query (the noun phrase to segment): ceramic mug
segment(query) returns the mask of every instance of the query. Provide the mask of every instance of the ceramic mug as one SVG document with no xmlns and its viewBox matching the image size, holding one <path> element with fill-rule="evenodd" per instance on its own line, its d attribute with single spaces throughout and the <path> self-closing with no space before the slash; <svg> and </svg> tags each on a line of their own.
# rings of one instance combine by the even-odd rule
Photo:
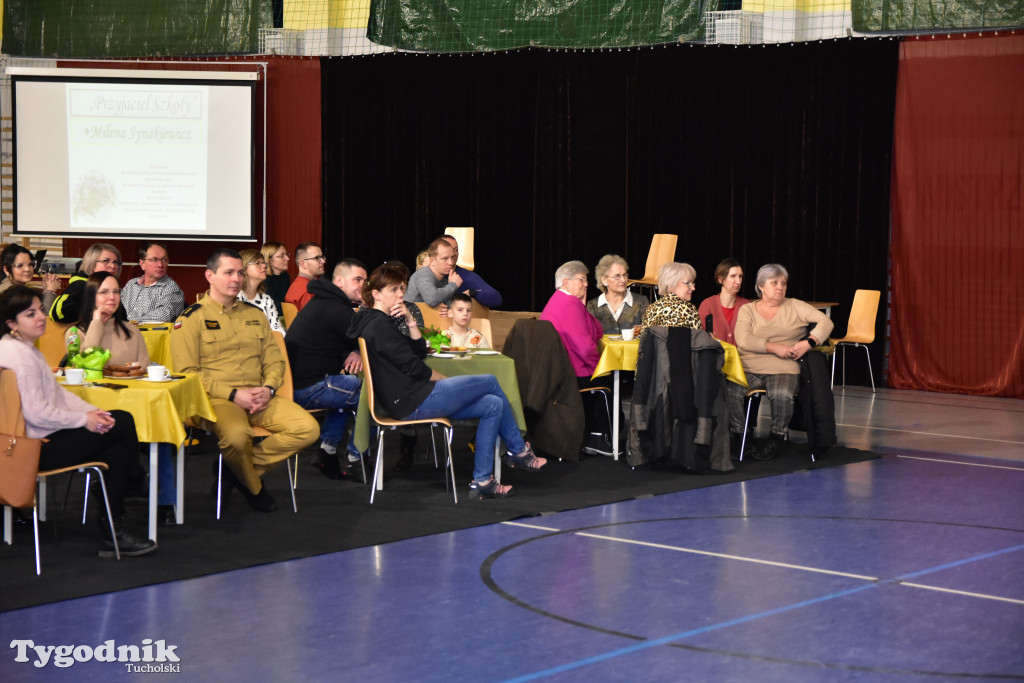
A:
<svg viewBox="0 0 1024 683">
<path fill-rule="evenodd" d="M 631 325 L 630 327 L 621 329 L 620 333 L 623 340 L 628 341 L 632 340 L 634 337 L 634 329 Z"/>
<path fill-rule="evenodd" d="M 148 366 L 147 371 L 147 376 L 150 381 L 162 381 L 169 378 L 170 374 L 169 370 L 165 366 L 153 364 Z"/>
<path fill-rule="evenodd" d="M 73 368 L 69 367 L 64 370 L 65 378 L 65 383 L 71 385 L 78 385 L 83 384 L 85 377 L 85 371 L 80 368 Z"/>
</svg>

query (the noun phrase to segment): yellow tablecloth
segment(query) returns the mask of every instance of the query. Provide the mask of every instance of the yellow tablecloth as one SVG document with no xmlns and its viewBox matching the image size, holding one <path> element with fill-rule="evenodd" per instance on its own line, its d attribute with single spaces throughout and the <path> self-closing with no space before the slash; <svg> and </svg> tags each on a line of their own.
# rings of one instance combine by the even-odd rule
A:
<svg viewBox="0 0 1024 683">
<path fill-rule="evenodd" d="M 142 334 L 145 342 L 151 363 L 156 363 L 171 368 L 171 356 L 169 340 L 170 329 L 173 323 L 161 323 L 153 325 L 146 325 L 140 324 L 138 328 Z"/>
<path fill-rule="evenodd" d="M 614 340 L 603 336 L 599 343 L 601 355 L 591 379 L 609 374 L 616 370 L 635 371 L 639 347 L 639 340 L 635 339 L 630 341 Z M 736 347 L 728 342 L 721 342 L 725 353 L 723 373 L 730 380 L 745 387 L 747 384 L 744 370 Z"/>
<path fill-rule="evenodd" d="M 118 390 L 90 385 L 63 385 L 67 389 L 101 410 L 125 410 L 133 416 L 139 441 L 147 443 L 169 443 L 177 445 L 183 443 L 186 437 L 183 422 L 194 415 L 215 422 L 216 415 L 203 388 L 198 375 L 188 373 L 185 378 L 161 383 L 153 383 L 140 380 L 103 379 L 104 383 L 123 385 L 128 388 Z"/>
<path fill-rule="evenodd" d="M 447 376 L 486 374 L 494 375 L 509 401 L 516 419 L 517 425 L 522 432 L 527 431 L 515 369 L 514 360 L 501 354 L 491 355 L 468 354 L 466 357 L 449 359 L 428 356 L 426 360 L 427 365 L 438 372 Z M 367 403 L 368 392 L 361 392 L 354 435 L 355 446 L 361 452 L 366 450 L 370 444 L 369 434 L 371 423 L 370 412 Z"/>
</svg>

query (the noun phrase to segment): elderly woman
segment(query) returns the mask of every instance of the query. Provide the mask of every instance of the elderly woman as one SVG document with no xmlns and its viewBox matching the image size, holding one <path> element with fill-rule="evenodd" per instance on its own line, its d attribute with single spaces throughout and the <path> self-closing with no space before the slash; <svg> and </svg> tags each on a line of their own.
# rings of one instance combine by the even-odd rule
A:
<svg viewBox="0 0 1024 683">
<path fill-rule="evenodd" d="M 739 311 L 735 329 L 735 339 L 746 374 L 748 389 L 765 388 L 771 407 L 772 423 L 769 438 L 761 442 L 753 457 L 766 460 L 776 457 L 783 450 L 793 412 L 800 371 L 799 359 L 815 347 L 826 342 L 834 324 L 823 313 L 804 302 L 786 297 L 789 272 L 780 264 L 766 264 L 757 271 L 755 290 L 762 298 L 742 307 Z M 727 391 L 730 402 L 742 406 L 746 389 L 727 381 Z M 743 425 L 734 423 L 742 410 L 738 411 L 731 405 L 731 432 L 742 432 Z"/>
<path fill-rule="evenodd" d="M 267 291 L 268 269 L 268 264 L 261 251 L 253 249 L 247 249 L 240 252 L 242 263 L 242 272 L 243 280 L 237 298 L 242 301 L 249 303 L 261 309 L 268 319 L 271 329 L 286 334 L 279 316 L 277 304 Z"/>
<path fill-rule="evenodd" d="M 95 272 L 107 272 L 117 278 L 120 274 L 122 259 L 119 251 L 114 245 L 103 243 L 97 243 L 90 246 L 83 256 L 79 271 L 72 275 L 67 288 L 57 299 L 49 311 L 50 318 L 59 323 L 73 323 L 78 320 L 83 295 L 87 278 Z"/>
<path fill-rule="evenodd" d="M 280 242 L 267 242 L 261 247 L 260 251 L 267 265 L 266 292 L 273 300 L 280 316 L 284 317 L 281 305 L 291 283 L 288 267 L 290 258 L 287 248 Z"/>
<path fill-rule="evenodd" d="M 702 329 L 701 321 L 696 308 L 691 301 L 695 288 L 696 270 L 688 263 L 668 262 L 660 268 L 658 276 L 659 299 L 647 308 L 642 318 L 641 335 L 648 328 L 653 326 L 682 327 L 693 329 Z"/>
<path fill-rule="evenodd" d="M 425 365 L 426 347 L 417 323 L 404 300 L 409 270 L 400 262 L 388 262 L 374 270 L 363 285 L 362 298 L 367 307 L 356 313 L 348 333 L 351 338 L 364 338 L 367 348 L 368 364 L 372 369 L 374 393 L 389 415 L 398 420 L 440 417 L 478 420 L 473 477 L 469 493 L 474 499 L 500 498 L 512 495 L 512 487 L 496 483 L 493 475 L 495 442 L 500 436 L 509 450 L 505 462 L 512 468 L 533 471 L 541 470 L 547 460 L 535 456 L 531 447 L 521 437 L 509 402 L 493 375 L 465 375 L 448 378 Z M 402 335 L 396 327 L 396 320 L 408 329 L 408 336 Z"/>
<path fill-rule="evenodd" d="M 739 296 L 743 280 L 743 268 L 735 258 L 727 258 L 718 265 L 715 271 L 715 279 L 721 288 L 720 293 L 709 297 L 702 301 L 698 310 L 699 319 L 706 323 L 708 316 L 711 316 L 713 323 L 709 330 L 715 338 L 736 345 L 734 333 L 738 310 L 751 301 Z"/>
<path fill-rule="evenodd" d="M 570 261 L 557 268 L 555 275 L 555 291 L 543 309 L 541 319 L 550 321 L 557 331 L 567 351 L 577 377 L 581 382 L 581 387 L 588 382 L 596 367 L 599 357 L 597 342 L 603 335 L 601 323 L 588 312 L 584 303 L 586 299 L 588 269 L 581 261 Z"/>
<path fill-rule="evenodd" d="M 0 255 L 0 280 L 0 294 L 15 284 L 29 285 L 33 278 L 37 266 L 30 251 L 20 245 L 10 244 L 5 247 Z M 44 310 L 48 311 L 56 298 L 56 293 L 60 286 L 57 274 L 47 274 L 43 276 L 42 298 Z"/>
<path fill-rule="evenodd" d="M 0 366 L 15 371 L 28 437 L 48 439 L 42 444 L 39 465 L 41 469 L 53 469 L 91 461 L 101 461 L 109 466 L 105 477 L 117 546 L 122 556 L 135 556 L 145 554 L 157 548 L 155 542 L 134 537 L 125 528 L 123 503 L 129 472 L 133 463 L 137 465 L 139 450 L 134 421 L 130 413 L 122 411 L 101 411 L 68 391 L 57 383 L 46 360 L 34 344 L 45 332 L 47 321 L 38 291 L 16 284 L 0 295 Z M 115 549 L 105 507 L 100 502 L 100 526 L 102 537 L 99 548 L 99 557 L 115 557 Z"/>
<path fill-rule="evenodd" d="M 634 327 L 634 333 L 639 333 L 642 316 L 649 302 L 646 296 L 630 292 L 628 288 L 628 264 L 622 257 L 614 254 L 609 254 L 602 257 L 595 268 L 598 289 L 603 293 L 588 302 L 586 308 L 601 324 L 605 334 L 619 334 L 620 330 Z"/>
</svg>

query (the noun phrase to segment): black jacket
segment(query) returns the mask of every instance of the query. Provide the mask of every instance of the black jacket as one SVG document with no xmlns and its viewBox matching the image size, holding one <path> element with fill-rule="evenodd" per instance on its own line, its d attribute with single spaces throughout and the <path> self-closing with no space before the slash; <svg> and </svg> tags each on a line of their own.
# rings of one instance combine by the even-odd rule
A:
<svg viewBox="0 0 1024 683">
<path fill-rule="evenodd" d="M 356 341 L 348 337 L 348 330 L 355 316 L 355 306 L 341 290 L 329 280 L 321 278 L 310 282 L 307 289 L 314 296 L 299 312 L 289 328 L 285 337 L 295 390 L 304 389 L 322 380 L 325 376 L 341 374 L 345 360 L 352 351 L 358 353 L 358 345 Z"/>
<path fill-rule="evenodd" d="M 813 455 L 821 455 L 829 448 L 837 443 L 834 400 L 831 383 L 831 374 L 830 363 L 825 353 L 813 349 L 800 359 L 800 379 L 793 419 L 791 423 L 792 428 L 807 431 L 809 449 Z"/>
<path fill-rule="evenodd" d="M 429 379 L 433 373 L 423 360 L 427 354 L 423 338 L 414 340 L 401 334 L 390 316 L 376 309 L 361 309 L 354 317 L 347 335 L 354 341 L 361 337 L 366 340 L 368 358 L 373 379 L 373 386 L 378 410 L 395 419 L 403 419 L 415 410 L 433 390 L 434 382 Z"/>
</svg>

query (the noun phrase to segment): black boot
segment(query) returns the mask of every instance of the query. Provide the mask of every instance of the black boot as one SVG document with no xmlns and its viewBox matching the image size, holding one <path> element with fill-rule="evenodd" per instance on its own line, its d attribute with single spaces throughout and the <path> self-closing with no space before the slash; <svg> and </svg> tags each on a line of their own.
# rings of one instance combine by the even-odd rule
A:
<svg viewBox="0 0 1024 683">
<path fill-rule="evenodd" d="M 755 459 L 765 461 L 773 459 L 783 452 L 786 442 L 785 436 L 771 432 L 767 439 L 760 439 L 758 447 L 752 454 Z"/>
<path fill-rule="evenodd" d="M 337 454 L 331 454 L 320 448 L 311 460 L 311 464 L 322 474 L 329 479 L 336 480 L 349 479 L 348 473 L 341 470 L 339 463 Z"/>
<path fill-rule="evenodd" d="M 399 472 L 405 472 L 411 469 L 414 459 L 414 454 L 417 441 L 415 434 L 411 435 L 401 434 L 401 454 L 395 466 L 395 470 Z"/>
<path fill-rule="evenodd" d="M 158 548 L 156 542 L 148 539 L 137 539 L 125 529 L 125 515 L 114 518 L 114 531 L 117 542 L 117 549 L 121 556 L 137 556 L 146 554 Z M 115 548 L 111 535 L 109 522 L 105 516 L 100 516 L 99 523 L 101 530 L 101 540 L 98 555 L 105 558 L 116 557 Z"/>
</svg>

